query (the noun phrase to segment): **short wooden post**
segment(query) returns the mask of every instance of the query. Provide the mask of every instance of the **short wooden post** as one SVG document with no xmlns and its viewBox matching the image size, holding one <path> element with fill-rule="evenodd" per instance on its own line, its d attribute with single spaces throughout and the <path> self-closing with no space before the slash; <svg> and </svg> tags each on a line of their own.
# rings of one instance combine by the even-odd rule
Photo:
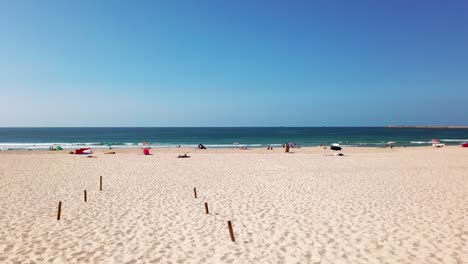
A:
<svg viewBox="0 0 468 264">
<path fill-rule="evenodd" d="M 100 176 L 100 191 L 102 191 L 102 176 Z"/>
<path fill-rule="evenodd" d="M 208 204 L 209 203 L 205 202 L 205 210 L 206 214 L 209 214 Z"/>
<path fill-rule="evenodd" d="M 195 187 L 194 190 L 194 197 L 197 198 L 197 192 Z"/>
<path fill-rule="evenodd" d="M 57 220 L 60 220 L 61 216 L 61 207 L 62 203 L 60 201 L 58 205 Z"/>
<path fill-rule="evenodd" d="M 84 190 L 84 202 L 87 202 L 87 192 L 88 191 Z"/>
<path fill-rule="evenodd" d="M 228 227 L 230 235 L 231 241 L 234 242 L 235 242 L 235 239 L 233 230 L 232 226 L 231 221 L 226 222 L 228 223 Z"/>
</svg>

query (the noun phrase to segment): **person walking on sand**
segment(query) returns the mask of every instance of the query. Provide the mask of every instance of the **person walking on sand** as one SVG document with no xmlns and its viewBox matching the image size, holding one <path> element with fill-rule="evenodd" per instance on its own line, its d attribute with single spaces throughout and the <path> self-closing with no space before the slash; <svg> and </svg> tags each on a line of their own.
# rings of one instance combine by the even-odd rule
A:
<svg viewBox="0 0 468 264">
<path fill-rule="evenodd" d="M 285 146 L 285 153 L 289 153 L 289 149 L 290 147 L 288 143 L 286 143 Z"/>
</svg>

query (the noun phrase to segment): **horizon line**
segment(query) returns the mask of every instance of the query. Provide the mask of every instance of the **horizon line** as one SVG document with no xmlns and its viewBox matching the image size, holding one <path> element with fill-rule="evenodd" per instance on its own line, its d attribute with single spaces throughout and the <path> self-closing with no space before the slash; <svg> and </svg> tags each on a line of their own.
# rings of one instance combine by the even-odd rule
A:
<svg viewBox="0 0 468 264">
<path fill-rule="evenodd" d="M 455 128 L 464 129 L 468 129 L 468 126 L 460 125 L 440 125 L 436 126 L 418 125 L 385 125 L 383 126 L 0 126 L 0 129 L 5 128 L 392 128 L 390 129 L 397 128 L 436 128 L 457 129 Z"/>
</svg>

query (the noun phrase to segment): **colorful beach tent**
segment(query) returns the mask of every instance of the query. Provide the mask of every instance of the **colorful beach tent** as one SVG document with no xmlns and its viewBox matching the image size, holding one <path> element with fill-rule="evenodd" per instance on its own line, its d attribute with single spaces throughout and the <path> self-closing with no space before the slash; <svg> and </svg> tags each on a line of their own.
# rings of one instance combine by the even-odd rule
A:
<svg viewBox="0 0 468 264">
<path fill-rule="evenodd" d="M 64 149 L 60 146 L 56 146 L 55 149 L 56 150 L 62 150 Z"/>
<path fill-rule="evenodd" d="M 79 148 L 81 149 L 76 149 L 75 152 L 75 154 L 92 154 L 92 153 L 91 149 L 87 148 Z"/>
</svg>

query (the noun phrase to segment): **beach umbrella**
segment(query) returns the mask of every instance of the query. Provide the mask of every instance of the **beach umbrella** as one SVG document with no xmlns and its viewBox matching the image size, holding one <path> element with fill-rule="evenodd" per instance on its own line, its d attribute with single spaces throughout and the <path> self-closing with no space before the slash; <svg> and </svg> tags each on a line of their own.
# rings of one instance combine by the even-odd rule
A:
<svg viewBox="0 0 468 264">
<path fill-rule="evenodd" d="M 389 145 L 393 145 L 397 143 L 396 142 L 390 141 L 385 144 Z"/>
<path fill-rule="evenodd" d="M 342 149 L 339 145 L 338 143 L 335 143 L 331 144 L 331 145 L 330 149 L 333 150 L 337 151 L 342 150 Z"/>
<path fill-rule="evenodd" d="M 433 144 L 437 144 L 441 142 L 437 139 L 432 139 L 431 143 Z"/>
</svg>

